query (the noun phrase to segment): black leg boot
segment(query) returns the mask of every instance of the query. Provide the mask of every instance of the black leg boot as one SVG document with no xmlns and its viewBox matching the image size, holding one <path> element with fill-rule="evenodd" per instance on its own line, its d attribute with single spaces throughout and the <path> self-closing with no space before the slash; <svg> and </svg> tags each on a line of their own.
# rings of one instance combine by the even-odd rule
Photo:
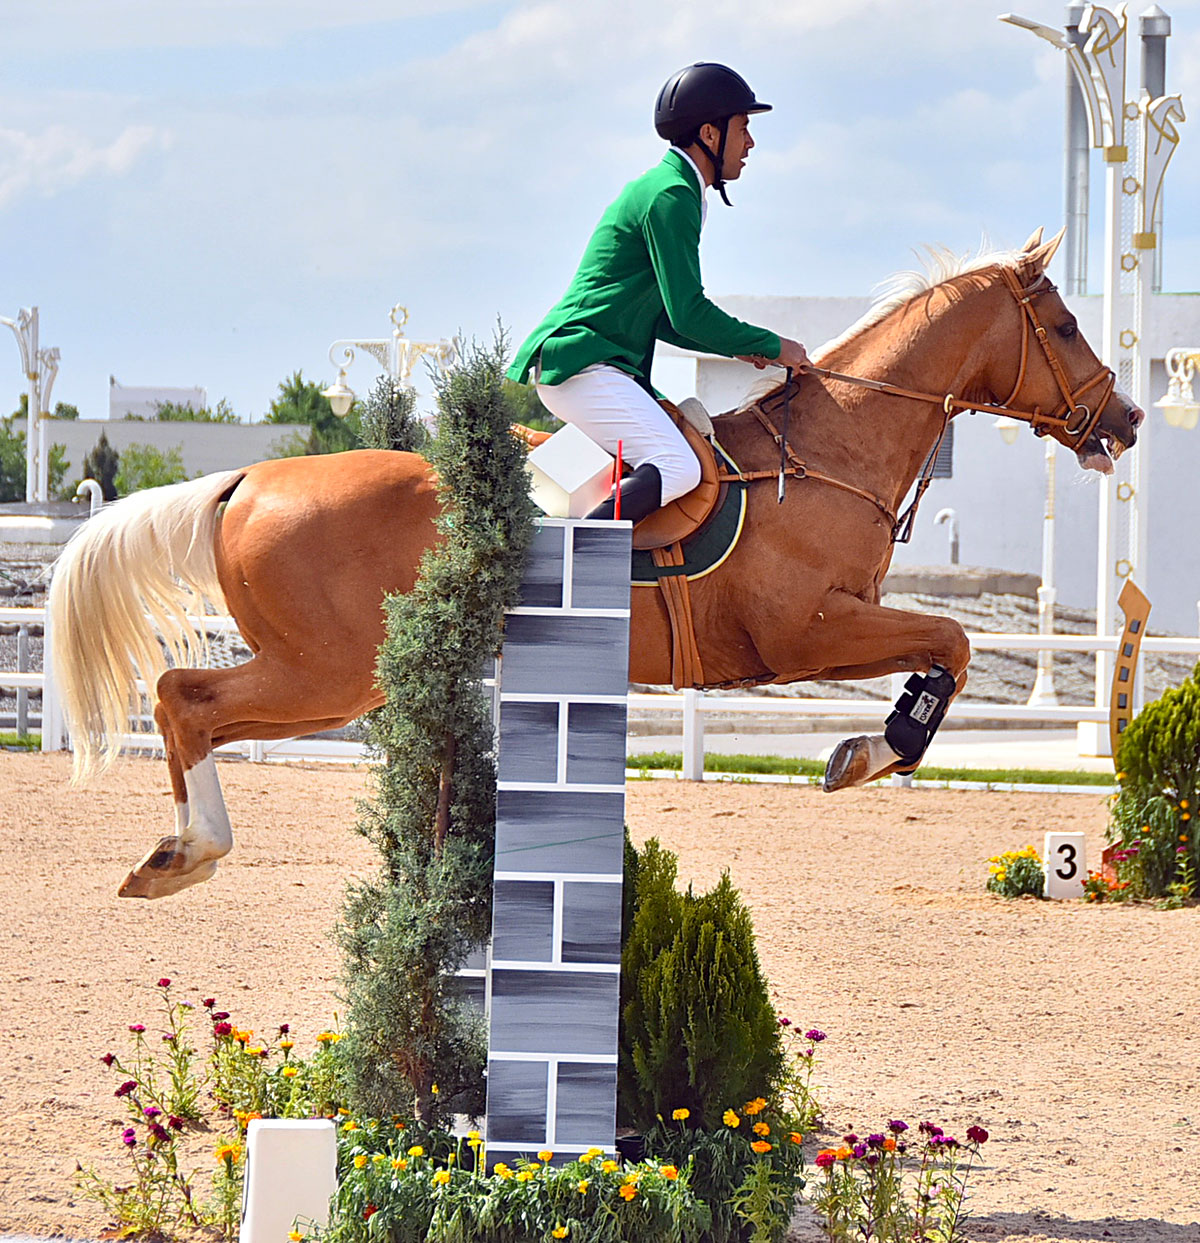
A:
<svg viewBox="0 0 1200 1243">
<path fill-rule="evenodd" d="M 622 479 L 620 485 L 621 519 L 631 521 L 635 524 L 661 507 L 662 485 L 661 476 L 657 467 L 650 463 L 644 463 Z M 613 519 L 615 515 L 615 497 L 610 497 L 585 516 L 591 519 Z"/>
</svg>

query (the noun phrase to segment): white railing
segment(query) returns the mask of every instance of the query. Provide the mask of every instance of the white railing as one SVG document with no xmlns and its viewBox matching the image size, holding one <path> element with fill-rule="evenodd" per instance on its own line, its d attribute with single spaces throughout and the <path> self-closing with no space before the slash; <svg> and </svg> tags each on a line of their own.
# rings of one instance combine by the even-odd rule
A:
<svg viewBox="0 0 1200 1243">
<path fill-rule="evenodd" d="M 710 714 L 768 716 L 797 719 L 820 717 L 856 718 L 881 716 L 891 707 L 888 699 L 825 699 L 772 696 L 740 696 L 690 690 L 677 693 L 629 694 L 629 707 L 682 716 L 683 776 L 702 781 L 704 760 L 704 717 Z M 1057 722 L 1067 725 L 1085 722 L 1106 723 L 1110 717 L 1107 707 L 1081 706 L 1037 706 L 985 703 L 956 700 L 946 715 L 961 720 Z M 360 743 L 320 739 L 295 739 L 275 741 L 250 741 L 219 747 L 218 754 L 242 755 L 254 761 L 291 760 L 354 762 L 365 759 L 365 750 Z M 1118 650 L 1120 636 L 1015 634 L 969 631 L 967 637 L 973 650 L 1104 652 Z M 68 746 L 54 689 L 48 642 L 44 646 L 44 662 L 50 674 L 0 671 L 0 686 L 42 690 L 43 703 L 42 751 L 61 750 Z M 1146 636 L 1141 642 L 1142 653 L 1176 653 L 1200 656 L 1200 638 Z M 48 625 L 44 608 L 0 608 L 0 624 Z M 162 736 L 150 731 L 122 736 L 124 748 L 162 753 Z M 204 616 L 204 626 L 211 631 L 235 632 L 237 624 L 228 616 Z"/>
</svg>

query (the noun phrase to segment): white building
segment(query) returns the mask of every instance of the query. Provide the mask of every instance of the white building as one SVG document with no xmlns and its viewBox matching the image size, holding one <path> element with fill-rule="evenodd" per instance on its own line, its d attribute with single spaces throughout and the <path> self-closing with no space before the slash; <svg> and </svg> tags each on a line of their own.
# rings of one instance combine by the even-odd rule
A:
<svg viewBox="0 0 1200 1243">
<path fill-rule="evenodd" d="M 110 375 L 109 420 L 121 420 L 131 417 L 137 419 L 156 420 L 159 406 L 169 404 L 188 408 L 198 411 L 207 407 L 207 391 L 200 387 L 183 388 L 177 387 L 146 387 L 124 386 Z"/>
<path fill-rule="evenodd" d="M 1040 573 L 1045 483 L 1043 442 L 1024 429 L 1012 447 L 996 432 L 994 416 L 963 414 L 954 419 L 952 477 L 935 479 L 922 504 L 910 544 L 897 546 L 893 566 L 934 565 L 948 561 L 947 527 L 933 525 L 934 514 L 946 507 L 956 510 L 961 532 L 962 563 L 1030 573 Z M 1147 298 L 1143 342 L 1152 366 L 1141 445 L 1148 464 L 1149 559 L 1136 581 L 1153 602 L 1152 629 L 1196 634 L 1200 581 L 1200 432 L 1168 427 L 1153 404 L 1167 389 L 1163 358 L 1169 348 L 1200 342 L 1200 294 L 1160 294 Z M 1056 566 L 1058 598 L 1064 604 L 1094 609 L 1096 601 L 1099 476 L 1080 471 L 1072 453 L 1063 448 L 1058 456 Z M 867 311 L 871 299 L 727 296 L 713 299 L 731 314 L 804 342 L 811 349 L 841 334 Z M 686 353 L 663 346 L 663 354 L 696 359 L 695 393 L 713 414 L 734 408 L 761 373 L 738 361 Z M 1098 352 L 1101 339 L 1102 300 L 1098 295 L 1067 298 L 1085 336 Z"/>
</svg>

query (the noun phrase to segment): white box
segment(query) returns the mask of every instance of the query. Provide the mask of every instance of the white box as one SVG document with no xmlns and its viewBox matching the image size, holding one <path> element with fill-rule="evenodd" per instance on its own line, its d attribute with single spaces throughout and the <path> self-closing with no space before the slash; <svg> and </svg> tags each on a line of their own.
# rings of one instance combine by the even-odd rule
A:
<svg viewBox="0 0 1200 1243">
<path fill-rule="evenodd" d="M 1084 881 L 1087 875 L 1085 834 L 1076 832 L 1045 833 L 1043 860 L 1045 879 L 1045 897 L 1052 899 L 1067 899 L 1083 897 Z"/>
<path fill-rule="evenodd" d="M 247 1160 L 239 1243 L 284 1243 L 296 1220 L 327 1225 L 330 1200 L 337 1190 L 335 1124 L 330 1119 L 251 1119 L 247 1132 Z"/>
<path fill-rule="evenodd" d="M 527 468 L 532 478 L 532 495 L 535 502 L 549 517 L 568 518 L 584 517 L 611 494 L 614 459 L 578 428 L 567 424 L 546 441 L 532 450 L 527 457 Z"/>
</svg>

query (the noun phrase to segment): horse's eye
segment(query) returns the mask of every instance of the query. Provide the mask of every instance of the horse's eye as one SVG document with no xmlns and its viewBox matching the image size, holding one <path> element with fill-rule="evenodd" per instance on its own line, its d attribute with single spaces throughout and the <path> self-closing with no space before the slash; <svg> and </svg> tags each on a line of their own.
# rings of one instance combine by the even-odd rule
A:
<svg viewBox="0 0 1200 1243">
<path fill-rule="evenodd" d="M 1057 330 L 1060 336 L 1066 339 L 1074 338 L 1077 334 L 1077 325 L 1073 322 L 1067 322 L 1059 326 Z"/>
</svg>

